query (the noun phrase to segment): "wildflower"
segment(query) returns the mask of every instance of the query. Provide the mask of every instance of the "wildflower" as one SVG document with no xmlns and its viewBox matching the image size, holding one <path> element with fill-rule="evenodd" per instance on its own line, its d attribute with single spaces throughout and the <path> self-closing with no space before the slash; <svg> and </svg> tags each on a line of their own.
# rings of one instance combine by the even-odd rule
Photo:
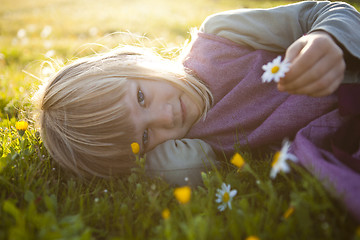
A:
<svg viewBox="0 0 360 240">
<path fill-rule="evenodd" d="M 359 225 L 356 229 L 356 236 L 360 237 L 360 227 Z"/>
<path fill-rule="evenodd" d="M 88 32 L 89 32 L 89 35 L 93 37 L 97 36 L 99 32 L 98 28 L 94 27 L 90 28 Z"/>
<path fill-rule="evenodd" d="M 138 143 L 136 142 L 132 142 L 134 143 L 131 143 L 132 152 L 135 154 L 138 154 L 140 150 L 140 147 Z"/>
<path fill-rule="evenodd" d="M 281 56 L 279 56 L 276 58 L 271 62 L 267 63 L 267 64 L 262 66 L 262 69 L 265 71 L 261 77 L 263 83 L 267 82 L 271 82 L 272 80 L 275 82 L 279 82 L 280 78 L 284 77 L 286 72 L 288 72 L 289 71 L 290 63 L 289 63 L 285 61 L 281 61 Z"/>
<path fill-rule="evenodd" d="M 239 153 L 235 153 L 233 157 L 232 157 L 230 161 L 231 163 L 239 168 L 241 168 L 245 163 L 244 159 L 243 158 Z"/>
<path fill-rule="evenodd" d="M 50 50 L 46 52 L 45 55 L 46 58 L 50 58 L 54 57 L 56 53 L 55 50 Z M 45 68 L 44 68 L 42 71 L 43 74 L 45 69 L 46 69 L 46 71 L 50 73 L 53 73 L 54 71 L 54 69 L 50 67 L 49 67 Z"/>
<path fill-rule="evenodd" d="M 190 201 L 191 195 L 191 188 L 188 186 L 183 186 L 185 187 L 180 187 L 175 189 L 174 191 L 174 195 L 177 200 L 182 204 L 185 204 Z"/>
<path fill-rule="evenodd" d="M 253 235 L 249 236 L 245 239 L 248 240 L 259 240 L 261 239 L 256 236 L 251 236 Z"/>
<path fill-rule="evenodd" d="M 296 160 L 297 162 L 297 157 L 294 155 L 288 152 L 290 146 L 290 142 L 286 140 L 283 143 L 282 149 L 280 151 L 276 152 L 273 159 L 271 173 L 270 171 L 270 176 L 271 178 L 275 178 L 278 172 L 281 171 L 285 172 L 286 173 L 290 171 L 290 169 L 286 161 L 288 159 L 295 162 Z"/>
<path fill-rule="evenodd" d="M 283 215 L 284 218 L 286 219 L 290 217 L 293 213 L 294 211 L 294 207 L 289 207 L 285 212 Z"/>
<path fill-rule="evenodd" d="M 221 203 L 218 207 L 218 208 L 220 211 L 224 211 L 226 208 L 227 206 L 230 210 L 231 208 L 231 202 L 233 198 L 237 193 L 237 190 L 232 190 L 231 192 L 231 188 L 230 184 L 226 185 L 224 182 L 221 189 L 217 189 L 216 197 L 217 197 L 216 201 L 217 203 Z"/>
<path fill-rule="evenodd" d="M 22 136 L 23 136 L 23 135 L 27 129 L 28 127 L 28 123 L 25 121 L 18 121 L 20 122 L 16 122 L 15 126 L 18 131 L 19 135 Z"/>
<path fill-rule="evenodd" d="M 170 216 L 170 210 L 167 208 L 166 208 L 162 211 L 162 215 L 161 213 L 163 219 L 165 219 L 165 220 L 169 218 Z"/>
<path fill-rule="evenodd" d="M 49 49 L 52 48 L 53 44 L 52 41 L 48 40 L 44 40 L 43 43 L 43 45 L 45 49 Z"/>
<path fill-rule="evenodd" d="M 41 32 L 40 36 L 42 37 L 40 38 L 47 38 L 52 32 L 52 27 L 48 25 L 46 25 Z"/>
<path fill-rule="evenodd" d="M 360 237 L 360 226 L 358 226 L 355 231 L 356 231 L 356 236 Z"/>
<path fill-rule="evenodd" d="M 27 34 L 25 29 L 22 28 L 18 30 L 17 35 L 18 38 L 21 39 L 25 38 Z"/>
</svg>

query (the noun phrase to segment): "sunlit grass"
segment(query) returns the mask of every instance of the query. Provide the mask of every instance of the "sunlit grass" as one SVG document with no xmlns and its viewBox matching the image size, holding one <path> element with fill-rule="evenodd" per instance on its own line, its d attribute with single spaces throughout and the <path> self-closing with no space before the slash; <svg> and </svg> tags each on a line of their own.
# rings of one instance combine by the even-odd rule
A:
<svg viewBox="0 0 360 240">
<path fill-rule="evenodd" d="M 174 187 L 159 179 L 151 179 L 136 170 L 129 176 L 108 180 L 94 179 L 88 182 L 69 177 L 51 159 L 45 149 L 32 120 L 26 133 L 21 137 L 15 128 L 16 121 L 28 118 L 31 108 L 31 96 L 41 81 L 37 78 L 46 77 L 51 69 L 46 60 L 66 62 L 70 59 L 83 56 L 95 51 L 102 51 L 103 47 L 91 43 L 100 43 L 107 47 L 115 47 L 120 43 L 132 41 L 129 36 L 117 32 L 129 32 L 148 37 L 145 44 L 167 49 L 178 48 L 189 36 L 189 28 L 198 27 L 208 14 L 243 7 L 269 7 L 295 1 L 189 0 L 178 1 L 160 0 L 108 0 L 104 1 L 86 0 L 17 0 L 2 0 L 0 4 L 0 216 L 0 239 L 217 239 L 244 239 L 250 235 L 265 239 L 360 239 L 356 223 L 313 177 L 294 164 L 290 175 L 281 175 L 274 180 L 269 179 L 271 155 L 255 155 L 239 150 L 247 164 L 240 170 L 227 162 L 223 169 L 202 174 L 204 185 L 191 188 L 191 200 L 185 204 L 179 204 L 173 195 Z M 218 211 L 215 194 L 223 181 L 238 191 L 232 203 L 232 210 Z M 168 209 L 170 216 L 166 219 L 162 218 L 163 209 Z M 291 214 L 284 215 L 290 209 L 294 209 Z"/>
</svg>

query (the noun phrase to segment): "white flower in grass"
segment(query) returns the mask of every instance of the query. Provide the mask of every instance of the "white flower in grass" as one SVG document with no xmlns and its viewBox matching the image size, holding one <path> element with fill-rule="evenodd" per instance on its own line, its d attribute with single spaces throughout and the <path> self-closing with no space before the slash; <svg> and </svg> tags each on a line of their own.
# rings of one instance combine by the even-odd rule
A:
<svg viewBox="0 0 360 240">
<path fill-rule="evenodd" d="M 279 82 L 280 78 L 284 77 L 286 72 L 288 72 L 291 64 L 285 61 L 281 61 L 281 56 L 279 56 L 276 58 L 271 62 L 267 63 L 267 64 L 262 66 L 262 69 L 265 71 L 261 77 L 263 83 L 267 82 L 271 82 L 272 80 L 275 82 Z"/>
<path fill-rule="evenodd" d="M 42 37 L 40 38 L 45 38 L 49 37 L 49 36 L 52 32 L 52 27 L 48 25 L 46 25 L 41 32 L 40 36 Z"/>
<path fill-rule="evenodd" d="M 284 171 L 282 172 L 288 173 L 290 170 L 290 168 L 286 161 L 286 160 L 290 160 L 295 162 L 297 161 L 297 157 L 294 155 L 290 153 L 288 153 L 288 151 L 290 147 L 290 143 L 288 140 L 284 140 L 283 143 L 281 150 L 275 153 L 272 164 L 272 168 L 270 173 L 270 177 L 273 178 L 275 178 L 279 171 Z"/>
<path fill-rule="evenodd" d="M 233 198 L 237 193 L 237 190 L 231 190 L 231 188 L 230 184 L 226 185 L 227 184 L 223 183 L 221 189 L 217 189 L 216 198 L 217 196 L 216 202 L 221 204 L 217 207 L 220 211 L 224 211 L 227 207 L 230 209 L 231 209 L 231 202 Z"/>
</svg>

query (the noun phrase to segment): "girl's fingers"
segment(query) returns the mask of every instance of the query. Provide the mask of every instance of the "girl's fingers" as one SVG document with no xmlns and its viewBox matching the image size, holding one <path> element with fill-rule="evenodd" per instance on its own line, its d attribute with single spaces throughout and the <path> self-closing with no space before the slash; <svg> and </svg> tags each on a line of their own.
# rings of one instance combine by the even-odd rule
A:
<svg viewBox="0 0 360 240">
<path fill-rule="evenodd" d="M 335 69 L 332 70 L 326 73 L 320 78 L 316 81 L 312 82 L 309 84 L 290 92 L 290 93 L 295 94 L 304 94 L 310 96 L 316 97 L 325 96 L 330 94 L 336 90 L 337 88 L 341 83 L 344 75 L 339 71 Z"/>
<path fill-rule="evenodd" d="M 292 63 L 290 70 L 286 75 L 278 84 L 287 90 L 287 91 L 298 86 L 298 83 L 293 83 L 298 79 L 305 73 L 309 71 L 309 69 L 313 69 L 314 65 L 318 63 L 323 56 L 324 58 L 325 51 L 321 49 L 323 47 L 319 45 L 319 41 L 312 41 L 308 36 L 304 36 L 297 41 L 292 45 L 289 48 L 290 57 L 297 52 L 299 53 L 293 58 Z M 299 50 L 300 46 L 302 48 Z"/>
<path fill-rule="evenodd" d="M 285 91 L 296 94 L 302 94 L 314 96 L 327 95 L 332 93 L 342 81 L 345 69 L 345 63 L 343 59 L 343 54 L 341 48 L 337 46 L 331 37 L 325 33 L 317 33 L 311 36 L 306 36 L 294 43 L 289 49 L 289 58 L 292 58 L 297 51 L 298 55 L 293 60 L 290 70 L 283 79 L 281 79 L 278 85 L 278 89 L 281 91 Z M 301 45 L 303 48 L 299 51 Z"/>
<path fill-rule="evenodd" d="M 293 62 L 293 61 L 299 54 L 304 47 L 306 43 L 304 40 L 303 42 L 301 38 L 299 39 L 289 46 L 286 52 L 284 60 L 288 62 Z"/>
<path fill-rule="evenodd" d="M 332 59 L 328 56 L 324 56 L 316 62 L 300 75 L 291 82 L 283 84 L 281 90 L 291 91 L 295 91 L 313 83 L 319 82 L 325 75 L 329 76 L 327 81 L 331 81 L 334 77 L 344 73 L 345 66 L 344 62 L 340 60 L 340 64 L 336 58 Z M 332 75 L 328 74 L 331 73 Z"/>
</svg>

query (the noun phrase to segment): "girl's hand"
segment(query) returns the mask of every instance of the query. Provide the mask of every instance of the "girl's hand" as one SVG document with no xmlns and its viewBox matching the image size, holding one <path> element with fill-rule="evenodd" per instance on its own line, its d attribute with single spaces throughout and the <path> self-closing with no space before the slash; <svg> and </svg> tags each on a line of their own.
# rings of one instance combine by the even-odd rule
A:
<svg viewBox="0 0 360 240">
<path fill-rule="evenodd" d="M 344 77 L 345 67 L 345 63 L 342 50 L 328 33 L 322 31 L 318 31 L 302 37 L 295 41 L 286 51 L 285 60 L 292 63 L 289 72 L 287 72 L 284 78 L 279 80 L 278 89 L 281 91 L 285 91 L 294 94 L 302 94 L 317 97 L 329 95 L 335 91 L 341 83 Z"/>
</svg>

